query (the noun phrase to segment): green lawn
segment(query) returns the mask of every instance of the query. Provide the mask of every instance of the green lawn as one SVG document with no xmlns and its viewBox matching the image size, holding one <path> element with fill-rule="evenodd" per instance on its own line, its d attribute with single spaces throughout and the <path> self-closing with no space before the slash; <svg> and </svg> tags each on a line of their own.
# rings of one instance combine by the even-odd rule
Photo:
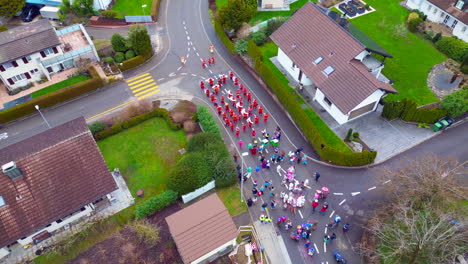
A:
<svg viewBox="0 0 468 264">
<path fill-rule="evenodd" d="M 74 77 L 73 77 L 46 87 L 40 90 L 31 93 L 32 98 L 36 98 L 46 94 L 50 93 L 77 83 L 90 79 L 91 78 L 83 75 L 79 75 Z"/>
<path fill-rule="evenodd" d="M 410 98 L 414 100 L 419 104 L 427 104 L 433 102 L 438 101 L 437 97 L 431 92 L 427 85 L 427 79 L 429 71 L 434 65 L 443 61 L 447 58 L 432 46 L 432 44 L 409 32 L 404 28 L 404 36 L 399 38 L 395 32 L 395 27 L 403 24 L 409 12 L 398 4 L 399 0 L 369 0 L 365 1 L 378 11 L 350 20 L 355 25 L 368 36 L 389 52 L 394 58 L 386 60 L 383 74 L 390 79 L 394 80 L 393 86 L 400 94 L 387 96 L 387 98 L 392 99 Z"/>
<path fill-rule="evenodd" d="M 131 192 L 135 196 L 137 189 L 144 189 L 146 198 L 166 190 L 167 176 L 170 169 L 177 161 L 180 157 L 178 150 L 186 146 L 186 140 L 183 130 L 175 131 L 170 130 L 165 120 L 157 118 L 154 118 L 115 135 L 102 140 L 97 143 L 109 168 L 112 169 L 118 167 L 123 175 Z"/>
<path fill-rule="evenodd" d="M 233 216 L 239 215 L 247 210 L 247 206 L 245 202 L 241 202 L 240 199 L 240 189 L 237 184 L 225 188 L 217 189 L 217 193 L 220 198 L 223 202 L 224 204 L 227 208 L 230 215 Z"/>
<path fill-rule="evenodd" d="M 119 12 L 119 18 L 123 18 L 125 15 L 130 16 L 151 15 L 151 12 L 152 0 L 118 0 L 112 9 Z M 146 5 L 144 4 L 148 5 L 144 8 L 142 8 L 142 5 Z"/>
<path fill-rule="evenodd" d="M 338 137 L 318 115 L 310 107 L 304 108 L 304 113 L 311 119 L 326 142 L 335 149 L 340 150 L 346 152 L 351 152 L 351 149 L 344 143 L 342 139 Z M 290 87 L 288 80 L 271 61 L 269 58 L 276 56 L 278 48 L 276 44 L 270 41 L 261 46 L 260 47 L 263 56 L 263 60 L 265 63 L 267 65 L 286 87 Z M 300 95 L 296 95 L 296 100 L 302 105 L 306 105 L 306 103 Z M 293 88 L 289 88 L 291 92 L 295 92 Z"/>
</svg>

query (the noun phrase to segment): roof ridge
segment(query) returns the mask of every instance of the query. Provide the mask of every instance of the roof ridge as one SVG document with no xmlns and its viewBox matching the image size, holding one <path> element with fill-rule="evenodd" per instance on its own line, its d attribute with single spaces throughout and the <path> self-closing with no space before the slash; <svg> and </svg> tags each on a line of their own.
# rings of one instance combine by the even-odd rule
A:
<svg viewBox="0 0 468 264">
<path fill-rule="evenodd" d="M 195 222 L 194 221 L 192 225 L 187 226 L 186 230 L 178 234 L 179 235 L 183 234 L 191 230 L 191 228 L 195 227 L 205 222 L 209 221 L 209 219 L 205 219 L 203 220 L 202 220 L 195 224 Z M 222 214 L 226 211 L 228 210 L 225 208 L 223 208 L 223 210 L 218 212 L 218 213 L 215 214 L 211 217 L 213 218 Z"/>
</svg>

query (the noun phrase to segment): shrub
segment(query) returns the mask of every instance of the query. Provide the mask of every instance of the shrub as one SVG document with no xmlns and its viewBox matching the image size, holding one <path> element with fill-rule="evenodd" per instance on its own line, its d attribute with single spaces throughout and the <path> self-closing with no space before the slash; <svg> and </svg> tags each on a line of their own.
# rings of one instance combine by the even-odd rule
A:
<svg viewBox="0 0 468 264">
<path fill-rule="evenodd" d="M 243 39 L 240 39 L 236 41 L 235 46 L 235 52 L 240 55 L 244 55 L 247 52 L 248 44 L 247 40 Z"/>
<path fill-rule="evenodd" d="M 148 33 L 146 27 L 145 27 L 141 25 L 135 25 L 130 28 L 130 29 L 128 33 L 128 40 L 132 48 L 136 55 L 140 55 L 144 57 L 145 58 L 150 58 L 153 53 L 153 50 L 149 34 Z"/>
<path fill-rule="evenodd" d="M 426 21 L 427 17 L 427 15 L 425 15 L 425 13 L 417 9 L 415 9 L 411 11 L 413 12 L 411 13 L 417 13 L 419 17 L 420 18 L 424 21 Z"/>
<path fill-rule="evenodd" d="M 193 153 L 188 153 L 183 156 L 176 165 L 169 173 L 167 187 L 170 189 L 174 190 L 181 195 L 184 195 L 193 191 L 198 188 L 202 187 L 212 180 L 212 175 L 210 174 L 210 170 L 209 165 L 206 161 L 204 156 L 199 152 L 191 152 Z"/>
<path fill-rule="evenodd" d="M 206 106 L 199 105 L 197 108 L 197 114 L 200 124 L 200 125 L 205 132 L 211 132 L 221 136 L 220 130 L 215 120 Z"/>
<path fill-rule="evenodd" d="M 353 129 L 351 128 L 349 128 L 346 135 L 345 140 L 347 141 L 351 141 L 353 134 Z"/>
<path fill-rule="evenodd" d="M 105 10 L 100 13 L 102 17 L 109 18 L 114 18 L 118 16 L 118 12 L 113 10 Z"/>
<path fill-rule="evenodd" d="M 256 8 L 254 9 L 250 6 L 243 0 L 228 0 L 227 5 L 223 6 L 219 9 L 218 16 L 219 21 L 223 28 L 236 31 L 241 27 L 243 23 L 251 20 L 254 16 L 256 12 Z"/>
<path fill-rule="evenodd" d="M 152 245 L 156 245 L 160 240 L 160 228 L 155 224 L 153 224 L 146 220 L 141 221 L 140 219 L 140 221 L 136 221 L 131 224 L 130 227 L 135 233 L 138 238 L 141 242 L 146 243 Z"/>
<path fill-rule="evenodd" d="M 359 132 L 354 132 L 352 135 L 354 139 L 358 139 L 360 136 Z"/>
<path fill-rule="evenodd" d="M 382 117 L 386 118 L 387 119 L 392 120 L 401 116 L 401 112 L 402 113 L 404 108 L 404 104 L 400 102 L 396 101 L 385 101 L 385 102 L 382 113 Z"/>
<path fill-rule="evenodd" d="M 90 125 L 89 124 L 89 129 L 93 135 L 101 131 L 105 130 L 108 126 L 102 122 L 98 121 L 96 122 L 95 122 Z"/>
<path fill-rule="evenodd" d="M 441 108 L 447 111 L 450 116 L 450 117 L 454 118 L 462 115 L 466 112 L 468 111 L 468 89 L 462 89 L 446 96 L 442 101 L 441 104 Z"/>
<path fill-rule="evenodd" d="M 408 22 L 415 19 L 420 18 L 419 14 L 415 12 L 413 12 L 409 14 L 407 18 L 407 22 Z"/>
<path fill-rule="evenodd" d="M 250 38 L 254 41 L 257 46 L 260 46 L 264 44 L 265 42 L 266 36 L 264 31 L 263 30 L 259 30 L 261 31 L 254 32 L 250 34 Z M 246 49 L 247 51 L 247 46 Z"/>
<path fill-rule="evenodd" d="M 177 201 L 178 197 L 178 193 L 172 190 L 168 190 L 158 195 L 148 199 L 148 200 L 141 204 L 136 207 L 135 212 L 135 216 L 139 219 L 144 218 L 152 214 L 157 211 L 159 211 Z"/>
<path fill-rule="evenodd" d="M 125 54 L 125 60 L 128 60 L 134 57 L 135 57 L 135 52 L 132 50 L 128 50 Z"/>
<path fill-rule="evenodd" d="M 8 30 L 8 27 L 5 25 L 0 25 L 0 32 L 3 32 Z"/>
<path fill-rule="evenodd" d="M 262 60 L 263 58 L 263 57 L 260 50 L 257 46 L 253 40 L 249 40 L 248 43 L 247 51 L 249 55 L 254 61 L 257 60 Z"/>
<path fill-rule="evenodd" d="M 190 152 L 198 152 L 206 150 L 209 144 L 213 143 L 220 144 L 224 144 L 222 139 L 218 133 L 209 132 L 205 132 L 203 133 L 198 133 L 191 137 L 187 143 L 187 151 Z"/>
<path fill-rule="evenodd" d="M 412 19 L 407 22 L 408 30 L 413 33 L 418 31 L 418 29 L 423 22 L 423 20 L 422 19 L 418 17 L 419 18 Z"/>
<path fill-rule="evenodd" d="M 442 37 L 442 35 L 440 32 L 438 33 L 433 37 L 432 42 L 435 43 L 439 41 Z"/>
<path fill-rule="evenodd" d="M 114 56 L 114 60 L 118 63 L 120 63 L 124 61 L 125 60 L 125 56 L 124 53 L 121 52 L 117 52 Z"/>
<path fill-rule="evenodd" d="M 460 67 L 460 71 L 465 74 L 468 74 L 468 64 L 466 65 L 464 65 Z"/>
<path fill-rule="evenodd" d="M 114 59 L 111 57 L 106 57 L 105 60 L 106 63 L 110 64 L 114 63 Z"/>
<path fill-rule="evenodd" d="M 119 69 L 122 71 L 126 71 L 136 67 L 144 63 L 145 61 L 145 59 L 141 56 L 137 56 L 130 59 L 126 60 L 122 62 L 122 65 L 118 64 Z"/>
<path fill-rule="evenodd" d="M 443 37 L 442 39 L 435 43 L 435 45 L 439 51 L 440 51 L 449 57 L 453 59 L 458 61 L 462 61 L 464 54 L 467 52 L 468 48 L 468 43 L 455 37 Z"/>
<path fill-rule="evenodd" d="M 218 20 L 214 20 L 214 25 L 215 31 L 218 36 L 223 43 L 231 54 L 234 54 L 235 48 L 234 43 L 229 39 L 224 30 L 222 26 Z"/>
<path fill-rule="evenodd" d="M 434 123 L 440 118 L 446 115 L 447 111 L 441 109 L 435 108 L 431 109 L 421 108 L 417 108 L 416 102 L 404 98 L 401 102 L 386 102 L 383 109 L 382 116 L 388 119 L 393 119 L 398 117 L 405 121 L 423 123 Z"/>
<path fill-rule="evenodd" d="M 268 20 L 267 25 L 265 29 L 265 33 L 266 37 L 268 37 L 282 25 L 286 20 L 286 18 L 275 18 Z"/>
</svg>

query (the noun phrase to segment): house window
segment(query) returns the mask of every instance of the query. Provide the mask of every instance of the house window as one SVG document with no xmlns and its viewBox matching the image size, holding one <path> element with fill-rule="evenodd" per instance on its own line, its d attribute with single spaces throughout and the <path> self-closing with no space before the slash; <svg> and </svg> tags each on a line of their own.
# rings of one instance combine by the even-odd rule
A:
<svg viewBox="0 0 468 264">
<path fill-rule="evenodd" d="M 462 0 L 458 0 L 457 5 L 456 3 L 456 8 L 460 9 L 461 10 L 462 10 L 464 3 L 464 1 Z"/>
<path fill-rule="evenodd" d="M 18 82 L 19 81 L 24 80 L 26 79 L 26 75 L 23 73 L 12 77 L 10 78 L 12 78 L 14 82 Z"/>
<path fill-rule="evenodd" d="M 465 32 L 467 27 L 465 26 L 464 25 L 461 31 L 463 34 Z"/>
<path fill-rule="evenodd" d="M 47 67 L 48 72 L 51 73 L 53 72 L 53 68 L 49 66 L 50 67 Z"/>
<path fill-rule="evenodd" d="M 444 12 L 442 10 L 440 15 L 441 19 L 444 15 Z"/>
<path fill-rule="evenodd" d="M 447 15 L 446 16 L 443 22 L 445 24 L 446 24 L 450 17 L 451 16 Z"/>
<path fill-rule="evenodd" d="M 455 28 L 456 24 L 457 26 L 458 21 L 456 20 L 455 19 L 451 27 L 452 29 Z"/>
<path fill-rule="evenodd" d="M 437 12 L 437 9 L 435 7 L 433 12 L 434 16 Z"/>
<path fill-rule="evenodd" d="M 14 67 L 12 63 L 10 62 L 6 62 L 8 63 L 3 64 L 4 68 L 7 69 Z"/>
<path fill-rule="evenodd" d="M 326 97 L 324 97 L 323 101 L 329 106 L 333 105 L 332 104 L 332 102 Z"/>
<path fill-rule="evenodd" d="M 44 52 L 46 55 L 54 54 L 54 52 L 52 48 L 47 48 L 49 49 L 45 49 Z"/>
<path fill-rule="evenodd" d="M 321 56 L 317 58 L 313 63 L 316 65 L 318 65 L 323 59 L 323 57 Z"/>
<path fill-rule="evenodd" d="M 330 76 L 335 70 L 336 69 L 332 66 L 329 66 L 323 70 L 323 72 L 326 76 Z"/>
<path fill-rule="evenodd" d="M 428 5 L 427 9 L 429 12 L 432 8 L 432 5 Z"/>
<path fill-rule="evenodd" d="M 30 73 L 33 74 L 39 71 L 38 70 L 37 68 L 32 70 L 31 69 Z"/>
<path fill-rule="evenodd" d="M 0 198 L 0 207 L 7 205 L 6 204 L 6 203 L 3 197 L 1 195 Z"/>
<path fill-rule="evenodd" d="M 296 65 L 293 61 L 292 66 L 293 70 L 296 66 Z"/>
</svg>

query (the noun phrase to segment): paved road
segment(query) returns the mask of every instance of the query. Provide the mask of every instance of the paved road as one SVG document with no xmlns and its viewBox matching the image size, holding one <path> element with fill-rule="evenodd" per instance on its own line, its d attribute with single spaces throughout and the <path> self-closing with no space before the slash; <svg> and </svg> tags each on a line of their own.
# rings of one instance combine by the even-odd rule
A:
<svg viewBox="0 0 468 264">
<path fill-rule="evenodd" d="M 287 116 L 269 95 L 242 66 L 226 51 L 213 30 L 208 16 L 207 1 L 203 0 L 187 1 L 170 1 L 163 1 L 160 13 L 160 23 L 149 26 L 150 32 L 158 36 L 164 47 L 155 58 L 143 66 L 125 73 L 125 78 L 128 80 L 147 73 L 158 86 L 160 91 L 154 94 L 155 98 L 172 95 L 194 97 L 210 105 L 198 87 L 200 80 L 233 70 L 243 83 L 253 92 L 254 96 L 271 116 L 267 124 L 257 127 L 258 132 L 265 127 L 271 133 L 278 124 L 283 130 L 281 149 L 286 151 L 295 149 L 301 145 L 305 148 L 304 152 L 312 155 L 313 151 Z M 290 240 L 287 232 L 281 231 L 293 263 L 314 263 L 327 261 L 333 264 L 331 250 L 338 249 L 353 263 L 361 262 L 359 257 L 353 250 L 362 233 L 362 226 L 371 214 L 373 209 L 383 198 L 381 190 L 383 184 L 374 180 L 377 169 L 386 166 L 394 168 L 410 158 L 428 153 L 434 153 L 445 156 L 454 156 L 461 160 L 466 160 L 468 150 L 458 143 L 468 141 L 467 123 L 450 130 L 372 169 L 338 169 L 309 162 L 307 166 L 297 166 L 297 175 L 299 179 L 309 178 L 313 172 L 318 171 L 322 174 L 319 183 L 305 193 L 309 199 L 315 189 L 324 185 L 330 188 L 332 194 L 328 199 L 330 206 L 327 217 L 312 214 L 309 203 L 295 215 L 287 213 L 288 217 L 294 220 L 295 224 L 309 220 L 320 220 L 320 227 L 312 236 L 311 240 L 317 247 L 320 253 L 312 258 L 306 256 L 303 245 Z M 138 99 L 125 81 L 113 84 L 86 96 L 59 106 L 45 110 L 44 114 L 53 127 L 79 116 L 92 117 L 109 109 L 133 100 Z M 0 131 L 0 147 L 12 144 L 33 134 L 43 131 L 47 128 L 41 117 L 37 115 L 9 125 Z M 331 220 L 330 215 L 333 211 L 351 224 L 353 230 L 346 236 L 337 231 L 338 239 L 333 245 L 328 245 L 326 253 L 322 241 L 325 224 Z M 251 177 L 262 183 L 264 179 L 273 179 L 277 194 L 281 189 L 279 182 L 280 178 L 272 167 L 272 171 L 265 171 Z M 207 47 L 212 43 L 216 46 L 216 64 L 208 69 L 202 69 L 200 59 L 211 57 Z M 245 166 L 254 167 L 258 162 L 255 157 L 245 156 Z M 260 214 L 259 205 L 250 211 L 255 220 Z M 278 208 L 271 211 L 272 216 L 276 217 L 286 213 Z M 226 138 L 236 142 L 235 136 L 229 131 L 224 131 Z M 251 179 L 245 185 L 245 194 L 250 195 Z M 179 60 L 180 56 L 187 57 L 187 63 L 182 67 Z M 249 135 L 243 133 L 242 138 L 246 143 L 249 139 Z M 99 34 L 99 30 L 93 30 L 93 34 Z M 235 142 L 230 148 L 235 148 Z"/>
</svg>

